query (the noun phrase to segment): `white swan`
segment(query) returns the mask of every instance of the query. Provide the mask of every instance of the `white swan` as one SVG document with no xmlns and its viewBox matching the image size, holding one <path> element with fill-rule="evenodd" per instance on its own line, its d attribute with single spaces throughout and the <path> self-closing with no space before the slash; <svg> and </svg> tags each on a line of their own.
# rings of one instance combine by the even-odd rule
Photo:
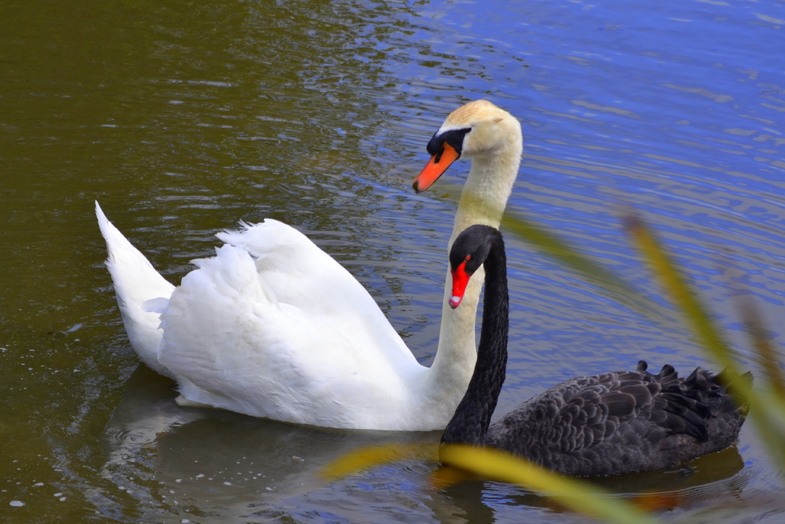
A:
<svg viewBox="0 0 785 524">
<path fill-rule="evenodd" d="M 217 235 L 226 244 L 216 250 L 216 257 L 193 261 L 198 268 L 185 276 L 177 288 L 168 283 L 108 220 L 96 202 L 97 218 L 109 252 L 107 264 L 114 283 L 118 302 L 130 341 L 143 363 L 178 382 L 181 404 L 214 406 L 250 415 L 297 423 L 339 428 L 422 431 L 444 429 L 464 394 L 476 360 L 474 323 L 482 278 L 473 279 L 460 311 L 444 307 L 437 355 L 430 369 L 419 364 L 370 296 L 346 270 L 295 229 L 274 220 Z M 413 184 L 417 191 L 426 189 L 461 155 L 473 161 L 455 218 L 453 238 L 469 225 L 479 223 L 498 227 L 518 170 L 523 148 L 519 121 L 489 102 L 478 99 L 453 111 L 427 145 L 432 158 Z"/>
</svg>

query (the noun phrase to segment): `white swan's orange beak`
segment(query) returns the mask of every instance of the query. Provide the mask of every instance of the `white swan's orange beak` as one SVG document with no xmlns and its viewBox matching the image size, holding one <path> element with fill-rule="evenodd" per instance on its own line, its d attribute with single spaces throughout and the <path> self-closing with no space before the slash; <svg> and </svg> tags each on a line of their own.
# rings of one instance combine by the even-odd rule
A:
<svg viewBox="0 0 785 524">
<path fill-rule="evenodd" d="M 453 162 L 459 158 L 460 154 L 457 150 L 445 142 L 441 151 L 432 157 L 418 176 L 413 180 L 413 189 L 417 192 L 427 190 L 448 168 Z"/>
<path fill-rule="evenodd" d="M 463 261 L 456 269 L 451 271 L 453 280 L 451 297 L 448 302 L 452 309 L 458 308 L 463 298 L 471 276 L 465 271 L 466 261 Z"/>
</svg>

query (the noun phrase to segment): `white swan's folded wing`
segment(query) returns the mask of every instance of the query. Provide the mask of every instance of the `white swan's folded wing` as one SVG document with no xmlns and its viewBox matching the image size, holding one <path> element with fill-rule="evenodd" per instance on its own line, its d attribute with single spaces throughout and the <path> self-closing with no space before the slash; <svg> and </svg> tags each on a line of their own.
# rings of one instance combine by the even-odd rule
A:
<svg viewBox="0 0 785 524">
<path fill-rule="evenodd" d="M 404 378 L 420 367 L 366 290 L 340 265 L 294 229 L 272 220 L 238 233 L 221 234 L 222 238 L 233 243 L 219 248 L 215 257 L 194 261 L 199 268 L 187 275 L 173 294 L 162 317 L 164 333 L 160 362 L 176 374 L 184 398 L 191 402 L 222 407 L 251 415 L 312 424 L 352 427 L 378 412 L 379 403 L 389 403 L 390 397 L 405 394 Z M 258 245 L 269 223 L 268 243 Z M 251 231 L 253 238 L 242 238 Z"/>
<path fill-rule="evenodd" d="M 411 353 L 368 292 L 348 271 L 303 234 L 292 227 L 272 219 L 267 219 L 263 222 L 252 226 L 245 226 L 240 231 L 226 232 L 217 235 L 228 244 L 241 248 L 253 256 L 259 279 L 277 300 L 323 319 L 350 323 L 352 329 L 362 331 L 370 340 L 374 340 L 395 358 L 414 359 Z"/>
</svg>

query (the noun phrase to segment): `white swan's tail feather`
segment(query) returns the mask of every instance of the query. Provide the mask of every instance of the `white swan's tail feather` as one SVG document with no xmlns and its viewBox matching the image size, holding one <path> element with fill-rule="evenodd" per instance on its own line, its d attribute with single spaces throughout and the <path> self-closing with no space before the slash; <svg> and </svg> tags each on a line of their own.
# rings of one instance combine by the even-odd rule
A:
<svg viewBox="0 0 785 524">
<path fill-rule="evenodd" d="M 107 245 L 108 256 L 106 264 L 113 281 L 117 299 L 127 333 L 132 345 L 142 361 L 157 372 L 171 377 L 172 373 L 157 360 L 163 334 L 160 328 L 160 313 L 174 290 L 174 286 L 164 279 L 153 267 L 143 254 L 134 247 L 107 218 L 96 201 L 96 211 L 99 227 Z M 153 301 L 146 306 L 147 301 Z"/>
</svg>

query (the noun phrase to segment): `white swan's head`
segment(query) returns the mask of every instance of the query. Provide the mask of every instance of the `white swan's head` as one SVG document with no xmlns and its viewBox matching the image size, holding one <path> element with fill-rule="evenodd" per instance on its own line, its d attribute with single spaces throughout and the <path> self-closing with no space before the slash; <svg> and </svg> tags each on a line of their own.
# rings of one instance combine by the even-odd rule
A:
<svg viewBox="0 0 785 524">
<path fill-rule="evenodd" d="M 497 160 L 507 160 L 515 163 L 516 173 L 522 150 L 522 135 L 520 123 L 515 117 L 486 100 L 477 100 L 468 103 L 453 111 L 428 143 L 427 150 L 432 156 L 422 172 L 414 179 L 413 188 L 418 192 L 428 189 L 447 169 L 458 158 L 465 157 L 477 159 L 481 158 L 490 164 Z"/>
</svg>

